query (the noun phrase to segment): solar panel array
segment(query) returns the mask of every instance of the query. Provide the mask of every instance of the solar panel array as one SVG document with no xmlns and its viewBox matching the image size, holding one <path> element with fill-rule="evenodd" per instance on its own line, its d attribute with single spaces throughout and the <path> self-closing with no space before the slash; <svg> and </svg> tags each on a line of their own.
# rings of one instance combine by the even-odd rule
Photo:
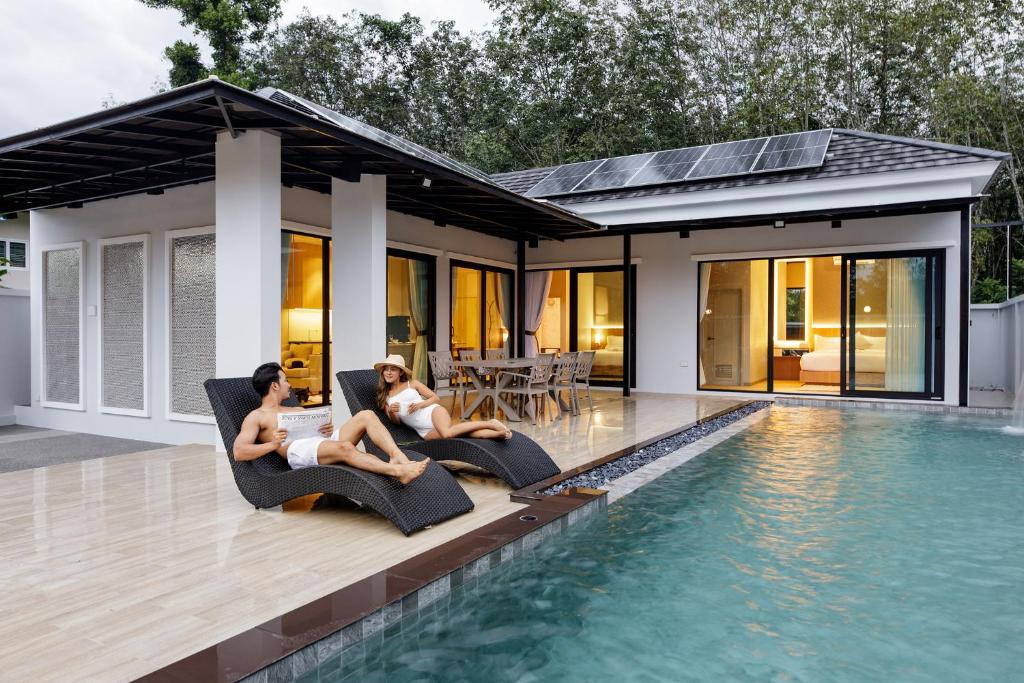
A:
<svg viewBox="0 0 1024 683">
<path fill-rule="evenodd" d="M 831 129 L 813 131 L 722 143 L 563 165 L 556 168 L 525 193 L 528 197 L 540 197 L 686 181 L 818 167 L 823 163 L 832 134 Z"/>
</svg>

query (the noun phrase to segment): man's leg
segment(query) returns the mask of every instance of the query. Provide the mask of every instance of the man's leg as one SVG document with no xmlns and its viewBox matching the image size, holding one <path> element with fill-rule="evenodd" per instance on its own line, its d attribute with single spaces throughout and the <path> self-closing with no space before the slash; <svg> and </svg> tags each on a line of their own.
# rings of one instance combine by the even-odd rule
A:
<svg viewBox="0 0 1024 683">
<path fill-rule="evenodd" d="M 352 416 L 339 430 L 338 440 L 355 445 L 360 441 L 364 434 L 368 435 L 371 441 L 385 452 L 393 463 L 405 463 L 410 461 L 402 452 L 376 414 L 370 410 L 363 410 Z"/>
<path fill-rule="evenodd" d="M 375 456 L 359 451 L 353 444 L 346 441 L 325 440 L 319 444 L 317 451 L 317 460 L 320 465 L 342 464 L 374 473 L 394 477 L 402 484 L 407 484 L 422 474 L 429 463 L 429 459 L 417 462 L 386 463 Z"/>
</svg>

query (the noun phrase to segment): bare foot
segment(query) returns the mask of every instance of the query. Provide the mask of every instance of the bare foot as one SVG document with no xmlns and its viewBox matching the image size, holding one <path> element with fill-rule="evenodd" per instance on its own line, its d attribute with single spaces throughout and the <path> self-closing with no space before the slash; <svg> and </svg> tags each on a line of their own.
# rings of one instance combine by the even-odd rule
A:
<svg viewBox="0 0 1024 683">
<path fill-rule="evenodd" d="M 398 450 L 397 452 L 389 457 L 389 461 L 393 464 L 406 464 L 412 462 L 402 451 Z"/>
<path fill-rule="evenodd" d="M 410 462 L 397 465 L 399 472 L 396 477 L 400 484 L 406 485 L 413 481 L 424 473 L 430 461 L 428 458 L 423 460 L 415 462 Z"/>
<path fill-rule="evenodd" d="M 512 436 L 512 431 L 503 423 L 499 420 L 495 419 L 489 421 L 489 427 L 503 435 L 503 440 L 509 440 Z"/>
</svg>

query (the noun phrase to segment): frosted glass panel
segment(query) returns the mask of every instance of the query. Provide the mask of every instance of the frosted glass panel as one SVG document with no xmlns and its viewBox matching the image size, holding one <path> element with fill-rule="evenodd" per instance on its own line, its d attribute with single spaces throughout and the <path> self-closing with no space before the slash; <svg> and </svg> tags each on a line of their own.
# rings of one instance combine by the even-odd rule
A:
<svg viewBox="0 0 1024 683">
<path fill-rule="evenodd" d="M 43 255 L 44 309 L 45 401 L 57 403 L 76 404 L 81 403 L 80 370 L 80 324 L 81 302 L 80 281 L 81 253 L 78 248 L 45 251 Z"/>
<path fill-rule="evenodd" d="M 215 341 L 216 327 L 215 234 L 205 234 L 172 238 L 171 245 L 170 283 L 171 288 L 170 363 L 171 412 L 184 415 L 211 416 L 212 412 L 203 385 L 203 381 L 216 375 L 216 350 Z"/>
<path fill-rule="evenodd" d="M 145 285 L 146 271 L 144 242 L 137 242 L 103 245 L 101 254 L 102 286 L 102 406 L 110 408 L 144 410 L 146 393 L 144 359 Z"/>
</svg>

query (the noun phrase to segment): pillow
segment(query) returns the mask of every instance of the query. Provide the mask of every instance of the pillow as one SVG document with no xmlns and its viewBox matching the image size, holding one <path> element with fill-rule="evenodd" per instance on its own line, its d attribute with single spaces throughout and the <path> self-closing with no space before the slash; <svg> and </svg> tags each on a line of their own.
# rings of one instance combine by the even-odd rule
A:
<svg viewBox="0 0 1024 683">
<path fill-rule="evenodd" d="M 606 350 L 611 350 L 620 351 L 624 350 L 624 342 L 623 335 L 607 335 L 606 340 Z"/>
<path fill-rule="evenodd" d="M 839 351 L 840 347 L 840 337 L 827 337 L 815 334 L 814 337 L 815 351 Z"/>
<path fill-rule="evenodd" d="M 871 336 L 858 334 L 857 348 L 880 350 L 885 350 L 886 346 L 886 338 L 883 336 Z M 861 337 L 863 337 L 865 346 L 861 346 Z"/>
</svg>

